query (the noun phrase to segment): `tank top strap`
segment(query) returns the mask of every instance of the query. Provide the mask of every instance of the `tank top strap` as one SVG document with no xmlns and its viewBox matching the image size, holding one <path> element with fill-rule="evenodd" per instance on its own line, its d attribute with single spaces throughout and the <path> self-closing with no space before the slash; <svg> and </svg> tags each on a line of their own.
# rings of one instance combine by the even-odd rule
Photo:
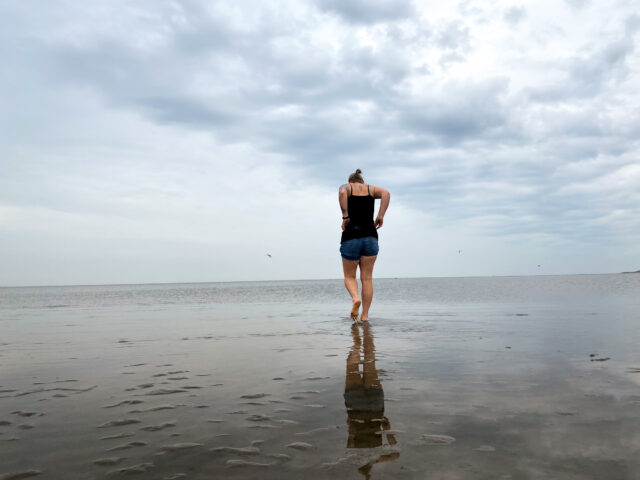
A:
<svg viewBox="0 0 640 480">
<path fill-rule="evenodd" d="M 368 195 L 371 196 L 370 190 L 370 186 L 368 183 L 367 187 L 368 191 Z"/>
<path fill-rule="evenodd" d="M 352 194 L 352 186 L 353 185 L 349 184 L 350 190 L 349 196 L 353 195 Z"/>
</svg>

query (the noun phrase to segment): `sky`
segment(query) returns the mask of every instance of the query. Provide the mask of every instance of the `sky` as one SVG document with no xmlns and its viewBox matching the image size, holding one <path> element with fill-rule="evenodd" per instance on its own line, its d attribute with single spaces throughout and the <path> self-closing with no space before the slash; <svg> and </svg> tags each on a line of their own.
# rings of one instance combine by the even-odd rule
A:
<svg viewBox="0 0 640 480">
<path fill-rule="evenodd" d="M 633 2 L 615 0 L 410 2 L 398 0 L 123 1 L 83 2 L 60 0 L 33 2 L 0 1 L 0 286 L 341 278 L 339 186 L 359 167 L 367 183 L 389 189 L 392 199 L 380 233 L 380 250 L 374 277 L 420 277 L 597 273 L 640 269 L 640 18 Z"/>
</svg>

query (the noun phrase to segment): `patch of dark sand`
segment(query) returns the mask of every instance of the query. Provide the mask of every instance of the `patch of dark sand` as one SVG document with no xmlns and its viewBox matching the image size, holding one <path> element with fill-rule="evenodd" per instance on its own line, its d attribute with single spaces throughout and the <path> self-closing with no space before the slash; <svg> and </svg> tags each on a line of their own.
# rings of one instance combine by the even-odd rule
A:
<svg viewBox="0 0 640 480">
<path fill-rule="evenodd" d="M 48 384 L 67 383 L 72 383 L 80 381 L 76 379 L 67 379 L 65 380 L 56 380 L 48 382 L 34 382 L 33 385 L 44 385 Z"/>
<path fill-rule="evenodd" d="M 163 480 L 177 480 L 186 479 L 187 477 L 187 475 L 183 473 L 178 473 L 174 474 L 171 474 L 164 477 L 163 476 Z"/>
<path fill-rule="evenodd" d="M 168 395 L 178 393 L 182 393 L 187 392 L 187 390 L 179 389 L 159 389 L 143 394 L 148 396 L 155 395 Z"/>
<path fill-rule="evenodd" d="M 141 423 L 141 420 L 134 418 L 126 418 L 124 419 L 120 419 L 107 422 L 98 426 L 98 428 L 104 428 L 121 426 L 139 423 Z"/>
<path fill-rule="evenodd" d="M 296 400 L 307 399 L 307 397 L 306 396 L 298 395 L 293 395 L 289 397 L 289 399 Z"/>
<path fill-rule="evenodd" d="M 283 413 L 290 412 L 293 410 L 286 408 L 280 408 L 275 410 L 275 413 Z"/>
<path fill-rule="evenodd" d="M 35 428 L 36 427 L 32 424 L 21 424 L 17 425 L 17 428 L 24 430 L 27 430 Z"/>
<path fill-rule="evenodd" d="M 270 394 L 264 393 L 258 393 L 256 394 L 245 394 L 240 397 L 240 398 L 247 399 L 255 399 L 262 398 L 268 396 L 270 396 Z"/>
<path fill-rule="evenodd" d="M 140 430 L 145 431 L 149 431 L 151 432 L 163 430 L 167 428 L 175 427 L 176 425 L 175 423 L 171 422 L 167 422 L 157 425 L 151 425 L 145 426 L 140 428 Z"/>
<path fill-rule="evenodd" d="M 127 458 L 123 457 L 105 457 L 107 458 L 102 458 L 94 460 L 93 463 L 100 466 L 113 466 L 117 465 Z"/>
<path fill-rule="evenodd" d="M 223 386 L 225 384 L 221 383 L 217 383 L 215 384 L 209 385 L 213 387 L 219 386 Z"/>
<path fill-rule="evenodd" d="M 128 413 L 142 413 L 158 411 L 165 410 L 170 410 L 178 408 L 179 405 L 165 404 L 166 405 L 161 405 L 144 409 L 138 409 L 129 411 Z"/>
<path fill-rule="evenodd" d="M 270 467 L 276 464 L 274 463 L 264 463 L 244 461 L 244 460 L 231 459 L 226 461 L 226 466 L 230 468 L 247 467 Z"/>
<path fill-rule="evenodd" d="M 27 471 L 19 472 L 12 473 L 0 474 L 0 480 L 19 480 L 36 476 L 41 474 L 42 472 L 39 470 L 32 469 Z"/>
<path fill-rule="evenodd" d="M 272 380 L 277 381 L 285 380 L 285 378 L 281 377 L 275 377 L 273 378 L 272 379 Z"/>
<path fill-rule="evenodd" d="M 185 389 L 200 389 L 203 387 L 199 386 L 187 385 L 188 386 L 183 386 L 180 388 Z"/>
<path fill-rule="evenodd" d="M 20 397 L 33 394 L 45 392 L 55 391 L 59 391 L 72 392 L 73 394 L 77 394 L 87 392 L 97 388 L 97 385 L 96 385 L 83 389 L 66 388 L 62 387 L 48 388 L 41 388 L 17 393 L 11 396 L 16 397 Z"/>
<path fill-rule="evenodd" d="M 178 370 L 176 371 L 170 371 L 166 373 L 169 375 L 174 375 L 188 373 L 190 372 L 187 370 Z"/>
<path fill-rule="evenodd" d="M 249 413 L 245 410 L 237 410 L 235 411 L 227 412 L 227 414 L 245 414 Z"/>
<path fill-rule="evenodd" d="M 101 437 L 100 436 L 100 440 L 108 440 L 125 438 L 134 436 L 134 432 L 125 432 L 117 434 Z"/>
<path fill-rule="evenodd" d="M 265 415 L 255 414 L 246 418 L 246 420 L 254 422 L 268 421 L 272 419 L 271 418 Z"/>
<path fill-rule="evenodd" d="M 308 404 L 303 406 L 313 408 L 325 408 L 325 406 L 320 404 Z"/>
<path fill-rule="evenodd" d="M 315 381 L 327 379 L 330 379 L 330 377 L 327 376 L 323 377 L 308 377 L 303 380 L 311 381 Z"/>
<path fill-rule="evenodd" d="M 188 379 L 190 378 L 185 376 L 181 376 L 179 377 L 168 377 L 168 380 L 177 381 Z M 183 388 L 185 388 L 184 386 Z"/>
<path fill-rule="evenodd" d="M 226 422 L 224 420 L 216 419 L 208 419 L 207 422 L 210 423 L 222 423 Z"/>
<path fill-rule="evenodd" d="M 603 362 L 607 361 L 611 359 L 611 357 L 605 357 L 601 358 L 593 358 L 589 361 L 594 362 Z"/>
<path fill-rule="evenodd" d="M 168 375 L 165 373 L 158 373 L 160 374 L 155 374 L 151 376 L 155 378 L 160 377 L 165 377 Z"/>
<path fill-rule="evenodd" d="M 0 421 L 0 426 L 8 426 L 12 424 L 12 422 L 8 421 Z"/>
<path fill-rule="evenodd" d="M 115 451 L 129 449 L 137 447 L 146 446 L 147 444 L 146 442 L 138 441 L 134 441 L 126 444 L 123 444 L 112 447 L 106 450 L 107 451 Z"/>
<path fill-rule="evenodd" d="M 143 389 L 150 388 L 156 385 L 153 383 L 146 383 L 138 385 L 138 388 Z"/>
<path fill-rule="evenodd" d="M 290 448 L 298 450 L 308 450 L 313 448 L 314 447 L 310 444 L 305 442 L 294 442 L 287 445 L 285 447 Z"/>
<path fill-rule="evenodd" d="M 117 403 L 104 406 L 103 408 L 112 408 L 117 407 L 123 405 L 134 405 L 144 403 L 144 401 L 140 400 L 124 400 L 122 401 Z"/>
<path fill-rule="evenodd" d="M 204 377 L 211 376 L 211 374 L 197 374 L 194 376 Z"/>
<path fill-rule="evenodd" d="M 243 403 L 247 405 L 260 406 L 265 406 L 268 404 L 264 402 L 245 402 Z"/>
<path fill-rule="evenodd" d="M 214 452 L 218 452 L 227 453 L 244 456 L 256 455 L 260 454 L 260 449 L 254 446 L 246 447 L 238 447 L 223 446 L 219 447 L 215 447 L 210 449 L 209 451 Z"/>
<path fill-rule="evenodd" d="M 148 463 L 143 463 L 123 468 L 109 472 L 109 475 L 115 474 L 134 475 L 145 473 L 156 466 L 150 462 L 146 462 Z"/>
<path fill-rule="evenodd" d="M 276 453 L 274 454 L 267 454 L 263 456 L 273 458 L 280 460 L 285 461 L 290 461 L 292 457 L 286 454 L 280 454 Z"/>
<path fill-rule="evenodd" d="M 272 429 L 281 428 L 279 427 L 274 425 L 264 424 L 252 424 L 254 425 L 250 425 L 246 428 L 259 429 Z"/>
<path fill-rule="evenodd" d="M 22 417 L 33 417 L 34 415 L 43 416 L 44 414 L 45 413 L 33 412 L 24 412 L 21 410 L 16 410 L 15 412 L 11 412 L 12 415 L 18 415 Z"/>
<path fill-rule="evenodd" d="M 132 375 L 137 373 L 135 372 L 121 372 L 121 374 L 126 375 Z"/>
<path fill-rule="evenodd" d="M 203 444 L 190 442 L 184 442 L 182 443 L 178 443 L 166 445 L 165 445 L 159 448 L 164 451 L 176 451 L 194 448 L 201 447 L 203 446 Z"/>
<path fill-rule="evenodd" d="M 18 391 L 14 389 L 2 389 L 1 391 L 0 389 L 0 393 L 12 393 Z"/>
</svg>

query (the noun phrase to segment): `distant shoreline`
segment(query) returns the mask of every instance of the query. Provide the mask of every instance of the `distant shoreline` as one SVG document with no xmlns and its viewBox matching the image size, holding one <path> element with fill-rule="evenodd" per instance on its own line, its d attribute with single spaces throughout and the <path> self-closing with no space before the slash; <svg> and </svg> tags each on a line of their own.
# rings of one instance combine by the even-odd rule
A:
<svg viewBox="0 0 640 480">
<path fill-rule="evenodd" d="M 231 280 L 227 281 L 163 282 L 120 283 L 92 284 L 75 284 L 31 285 L 0 285 L 0 289 L 42 288 L 66 288 L 89 287 L 115 287 L 138 286 L 188 285 L 219 284 L 282 282 L 303 282 L 326 281 L 342 281 L 342 278 L 325 278 L 321 279 L 281 279 L 259 280 Z M 573 276 L 588 276 L 629 274 L 640 273 L 640 270 L 633 272 L 586 273 L 560 274 L 515 275 L 477 275 L 445 277 L 380 277 L 376 280 L 423 279 L 445 279 L 497 278 L 536 277 Z"/>
</svg>

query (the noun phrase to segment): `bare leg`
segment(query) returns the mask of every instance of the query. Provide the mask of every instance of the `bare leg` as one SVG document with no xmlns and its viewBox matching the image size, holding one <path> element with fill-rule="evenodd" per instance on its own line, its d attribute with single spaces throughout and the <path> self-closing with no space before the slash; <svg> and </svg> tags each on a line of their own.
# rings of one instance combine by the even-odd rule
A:
<svg viewBox="0 0 640 480">
<path fill-rule="evenodd" d="M 360 260 L 360 276 L 362 287 L 362 308 L 361 321 L 368 321 L 368 312 L 372 301 L 373 293 L 372 272 L 377 256 L 362 256 Z"/>
<path fill-rule="evenodd" d="M 357 319 L 359 309 L 361 302 L 358 292 L 358 286 L 356 278 L 357 267 L 359 262 L 347 260 L 343 258 L 342 261 L 343 263 L 344 279 L 345 286 L 352 298 L 352 309 L 350 314 L 352 319 Z"/>
</svg>

